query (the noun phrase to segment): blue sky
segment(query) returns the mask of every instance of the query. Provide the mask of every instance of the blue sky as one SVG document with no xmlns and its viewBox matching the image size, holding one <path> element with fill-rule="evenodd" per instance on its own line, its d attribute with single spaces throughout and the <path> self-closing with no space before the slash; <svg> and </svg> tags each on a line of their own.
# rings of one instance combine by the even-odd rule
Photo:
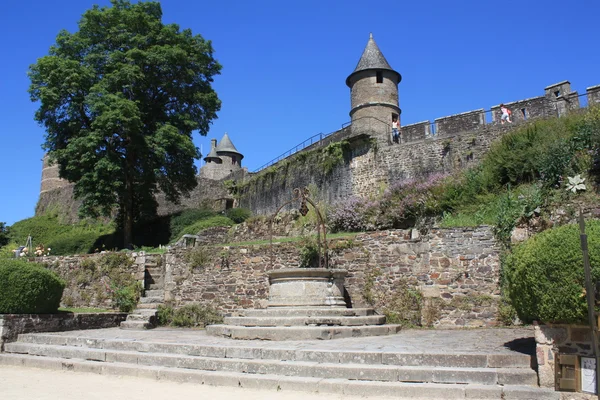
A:
<svg viewBox="0 0 600 400">
<path fill-rule="evenodd" d="M 219 139 L 227 131 L 235 145 L 245 156 L 242 164 L 252 171 L 313 135 L 335 131 L 349 121 L 350 93 L 344 81 L 355 67 L 371 32 L 390 65 L 404 76 L 399 88 L 403 124 L 418 122 L 520 99 L 542 95 L 544 86 L 569 79 L 573 89 L 583 93 L 586 87 L 600 84 L 600 51 L 596 20 L 600 14 L 600 2 L 596 0 L 577 0 L 570 2 L 552 0 L 486 1 L 479 0 L 378 2 L 349 0 L 232 1 L 163 0 L 164 23 L 176 23 L 214 42 L 215 57 L 223 66 L 222 74 L 215 79 L 214 87 L 222 101 L 222 108 L 207 137 L 196 135 L 195 142 L 206 154 L 212 137 Z M 38 58 L 46 55 L 60 29 L 75 31 L 81 14 L 94 4 L 109 5 L 105 0 L 32 0 L 4 2 L 0 13 L 0 39 L 3 51 L 0 74 L 0 222 L 12 223 L 33 216 L 40 185 L 43 130 L 32 118 L 38 105 L 29 101 L 27 69 Z"/>
</svg>

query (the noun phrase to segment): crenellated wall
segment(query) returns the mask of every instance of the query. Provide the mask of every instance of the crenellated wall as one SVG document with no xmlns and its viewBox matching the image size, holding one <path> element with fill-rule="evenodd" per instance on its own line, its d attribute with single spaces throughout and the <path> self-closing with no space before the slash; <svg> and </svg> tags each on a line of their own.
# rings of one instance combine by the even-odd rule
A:
<svg viewBox="0 0 600 400">
<path fill-rule="evenodd" d="M 542 96 L 504 103 L 512 112 L 513 124 L 501 124 L 499 104 L 487 111 L 480 109 L 435 119 L 434 123 L 424 121 L 402 127 L 401 142 L 394 145 L 390 139 L 390 127 L 375 118 L 365 117 L 344 128 L 329 135 L 287 158 L 254 175 L 241 170 L 225 178 L 238 181 L 244 189 L 233 205 L 250 208 L 255 214 L 263 215 L 272 213 L 282 204 L 290 199 L 292 189 L 298 187 L 314 187 L 318 200 L 331 204 L 351 196 L 371 196 L 386 185 L 399 180 L 415 178 L 435 172 L 451 172 L 481 159 L 493 141 L 511 129 L 517 124 L 540 118 L 560 117 L 572 110 L 580 108 L 579 95 L 571 89 L 568 80 L 546 87 Z M 44 164 L 42 176 L 42 188 L 36 212 L 37 216 L 55 208 L 70 221 L 77 219 L 77 202 L 72 200 L 72 186 L 58 177 L 58 167 Z M 159 193 L 159 214 L 163 215 L 204 204 L 211 204 L 224 209 L 226 199 L 232 200 L 232 196 L 220 181 L 198 177 L 198 187 L 178 205 L 170 204 Z M 347 140 L 349 144 L 342 163 L 328 171 L 305 154 L 341 140 Z M 592 105 L 600 104 L 600 85 L 587 88 L 587 104 Z"/>
</svg>

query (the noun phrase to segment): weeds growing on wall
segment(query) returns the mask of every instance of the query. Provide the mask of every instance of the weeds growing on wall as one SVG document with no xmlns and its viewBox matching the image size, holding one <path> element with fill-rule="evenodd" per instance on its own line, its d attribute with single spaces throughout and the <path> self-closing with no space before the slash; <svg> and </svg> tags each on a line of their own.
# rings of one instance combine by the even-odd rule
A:
<svg viewBox="0 0 600 400">
<path fill-rule="evenodd" d="M 193 328 L 197 327 L 204 328 L 206 325 L 222 323 L 224 319 L 216 309 L 209 305 L 204 305 L 196 303 L 191 303 L 178 308 L 175 308 L 169 305 L 160 305 L 158 309 L 158 317 L 159 325 L 167 326 L 188 327 Z"/>
<path fill-rule="evenodd" d="M 195 268 L 203 268 L 209 265 L 213 260 L 213 256 L 209 249 L 203 246 L 196 246 L 191 249 L 187 252 L 185 256 L 185 261 L 189 264 L 191 271 Z"/>
</svg>

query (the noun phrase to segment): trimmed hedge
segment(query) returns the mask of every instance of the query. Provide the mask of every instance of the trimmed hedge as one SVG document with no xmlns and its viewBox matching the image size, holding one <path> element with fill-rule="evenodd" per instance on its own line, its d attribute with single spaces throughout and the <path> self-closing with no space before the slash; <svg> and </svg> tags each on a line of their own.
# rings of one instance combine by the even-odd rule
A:
<svg viewBox="0 0 600 400">
<path fill-rule="evenodd" d="M 37 264 L 19 260 L 0 260 L 0 314 L 24 314 L 53 313 L 58 310 L 65 286 L 65 282 L 54 273 Z"/>
<path fill-rule="evenodd" d="M 587 305 L 584 287 L 585 286 L 583 260 L 578 225 L 567 225 L 540 233 L 514 249 L 513 253 L 507 256 L 503 264 L 503 271 L 510 299 L 521 320 L 528 322 L 535 320 L 547 323 L 577 323 L 587 321 Z M 600 280 L 600 220 L 586 221 L 586 229 L 593 283 Z"/>
</svg>

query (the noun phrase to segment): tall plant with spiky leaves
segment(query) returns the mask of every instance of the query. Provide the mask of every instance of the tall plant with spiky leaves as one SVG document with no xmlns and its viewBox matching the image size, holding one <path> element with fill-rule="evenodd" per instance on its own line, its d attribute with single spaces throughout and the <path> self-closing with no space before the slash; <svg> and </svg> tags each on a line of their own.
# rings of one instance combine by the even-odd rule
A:
<svg viewBox="0 0 600 400">
<path fill-rule="evenodd" d="M 47 56 L 40 58 L 29 70 L 31 100 L 41 103 L 34 118 L 46 128 L 44 149 L 48 151 L 51 162 L 58 163 L 60 176 L 74 183 L 75 197 L 82 199 L 81 216 L 117 216 L 124 233 L 124 246 L 131 246 L 133 223 L 137 219 L 156 215 L 157 205 L 154 195 L 159 190 L 164 192 L 168 200 L 176 202 L 196 186 L 194 159 L 201 157 L 192 140 L 193 130 L 205 136 L 221 102 L 212 87 L 213 76 L 220 73 L 221 67 L 214 58 L 211 42 L 175 24 L 162 24 L 162 9 L 158 2 L 141 2 L 134 4 L 124 0 L 111 0 L 112 7 L 94 7 L 83 14 L 77 32 L 60 31 Z"/>
</svg>

